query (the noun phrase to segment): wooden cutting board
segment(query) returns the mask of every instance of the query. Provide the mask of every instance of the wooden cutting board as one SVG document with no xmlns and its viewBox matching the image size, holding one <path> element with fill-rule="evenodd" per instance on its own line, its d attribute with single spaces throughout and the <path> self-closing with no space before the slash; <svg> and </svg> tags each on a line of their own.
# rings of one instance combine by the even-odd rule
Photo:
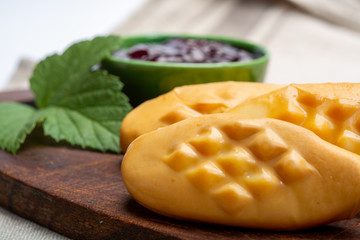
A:
<svg viewBox="0 0 360 240">
<path fill-rule="evenodd" d="M 15 156 L 0 150 L 0 205 L 22 217 L 27 218 L 59 233 L 74 239 L 217 239 L 356 239 L 360 239 L 360 216 L 350 220 L 337 222 L 332 224 L 303 231 L 291 232 L 273 232 L 191 223 L 171 219 L 155 214 L 136 203 L 128 193 L 122 181 L 120 173 L 122 155 L 108 154 L 74 148 L 63 143 L 56 143 L 42 135 L 41 130 L 37 129 L 30 137 Z M 32 95 L 27 92 L 0 93 L 0 101 L 13 100 L 29 101 Z"/>
</svg>

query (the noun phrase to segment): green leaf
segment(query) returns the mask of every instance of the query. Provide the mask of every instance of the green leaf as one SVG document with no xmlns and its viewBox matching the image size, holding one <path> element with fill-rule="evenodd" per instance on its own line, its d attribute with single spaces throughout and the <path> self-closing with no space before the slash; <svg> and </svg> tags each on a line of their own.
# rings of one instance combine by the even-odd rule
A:
<svg viewBox="0 0 360 240">
<path fill-rule="evenodd" d="M 23 104 L 6 102 L 0 104 L 0 148 L 14 153 L 19 149 L 21 144 L 25 141 L 26 136 L 33 130 L 36 125 L 36 123 L 40 121 L 41 115 L 36 112 L 34 108 Z"/>
<path fill-rule="evenodd" d="M 90 41 L 84 41 L 76 43 L 71 46 L 61 55 L 55 54 L 38 63 L 30 80 L 30 86 L 35 95 L 35 103 L 40 108 L 51 105 L 56 105 L 64 96 L 78 93 L 74 88 L 75 83 L 78 86 L 80 82 L 84 83 L 83 79 L 89 74 L 92 67 L 96 64 L 100 63 L 102 59 L 111 54 L 119 45 L 121 41 L 120 36 L 108 36 L 106 37 L 97 37 Z"/>
<path fill-rule="evenodd" d="M 45 134 L 49 135 L 58 141 L 65 140 L 72 144 L 104 151 L 109 150 L 117 152 L 121 152 L 119 141 L 119 137 L 121 124 L 124 117 L 131 109 L 127 98 L 122 92 L 123 85 L 118 78 L 103 71 L 92 71 L 93 66 L 98 63 L 118 47 L 121 40 L 116 36 L 110 36 L 106 37 L 97 37 L 90 41 L 85 41 L 77 43 L 68 48 L 62 55 L 53 55 L 40 62 L 35 69 L 32 77 L 30 81 L 31 88 L 34 92 L 36 97 L 36 103 L 45 116 L 45 120 L 43 124 Z"/>
<path fill-rule="evenodd" d="M 122 92 L 123 85 L 117 77 L 101 70 L 93 71 L 94 66 L 100 63 L 102 59 L 109 55 L 119 46 L 121 39 L 117 36 L 108 36 L 106 37 L 97 37 L 90 41 L 82 41 L 71 46 L 61 55 L 55 54 L 46 58 L 37 65 L 30 80 L 30 86 L 35 95 L 35 102 L 39 109 L 39 111 L 25 105 L 13 103 L 5 103 L 0 105 L 0 147 L 11 152 L 15 153 L 24 141 L 27 134 L 33 130 L 37 122 L 43 121 L 44 133 L 58 141 L 64 140 L 72 144 L 104 151 L 110 150 L 116 152 L 120 152 L 119 136 L 122 120 L 131 109 L 128 99 Z"/>
<path fill-rule="evenodd" d="M 97 71 L 90 74 L 84 81 L 84 85 L 75 86 L 78 90 L 78 93 L 65 96 L 54 105 L 44 108 L 46 119 L 43 124 L 45 134 L 50 136 L 57 140 L 65 140 L 70 143 L 103 151 L 110 150 L 116 152 L 120 152 L 119 135 L 122 120 L 131 109 L 127 98 L 121 91 L 121 84 L 117 78 L 102 71 Z"/>
</svg>

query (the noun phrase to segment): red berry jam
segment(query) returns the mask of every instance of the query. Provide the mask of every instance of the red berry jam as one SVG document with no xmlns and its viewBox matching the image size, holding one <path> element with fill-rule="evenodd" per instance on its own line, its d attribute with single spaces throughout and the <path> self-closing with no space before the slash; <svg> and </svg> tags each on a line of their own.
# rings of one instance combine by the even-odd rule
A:
<svg viewBox="0 0 360 240">
<path fill-rule="evenodd" d="M 146 61 L 148 61 L 178 63 L 209 63 L 232 62 L 238 62 L 249 61 L 261 57 L 261 54 L 252 53 L 244 49 L 240 49 L 226 43 L 215 41 L 200 39 L 195 39 L 173 38 L 162 43 L 154 44 L 138 44 L 128 49 L 119 50 L 113 53 L 114 56 L 119 58 Z"/>
</svg>

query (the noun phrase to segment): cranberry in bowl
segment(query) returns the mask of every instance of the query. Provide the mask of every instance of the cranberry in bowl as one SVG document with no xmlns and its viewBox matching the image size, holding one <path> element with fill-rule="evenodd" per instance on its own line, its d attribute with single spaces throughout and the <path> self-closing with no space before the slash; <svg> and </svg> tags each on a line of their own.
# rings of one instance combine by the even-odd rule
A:
<svg viewBox="0 0 360 240">
<path fill-rule="evenodd" d="M 148 35 L 124 37 L 118 50 L 102 62 L 102 67 L 111 73 L 119 76 L 124 85 L 124 91 L 129 97 L 132 104 L 137 105 L 146 100 L 155 97 L 168 91 L 178 86 L 211 82 L 226 81 L 241 81 L 262 82 L 265 76 L 269 55 L 265 48 L 256 44 L 243 40 L 218 36 L 206 36 L 184 35 L 179 34 L 167 35 Z"/>
</svg>

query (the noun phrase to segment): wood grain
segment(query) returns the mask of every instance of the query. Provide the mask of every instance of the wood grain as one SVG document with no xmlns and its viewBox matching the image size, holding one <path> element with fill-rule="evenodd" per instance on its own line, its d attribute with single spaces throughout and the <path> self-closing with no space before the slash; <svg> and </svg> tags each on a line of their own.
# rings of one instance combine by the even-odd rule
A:
<svg viewBox="0 0 360 240">
<path fill-rule="evenodd" d="M 27 218 L 59 233 L 74 239 L 217 239 L 356 239 L 360 238 L 360 216 L 347 221 L 340 221 L 332 224 L 303 231 L 291 232 L 271 232 L 185 222 L 168 218 L 155 214 L 136 203 L 128 193 L 122 181 L 120 173 L 122 155 L 101 153 L 74 148 L 63 143 L 56 143 L 42 135 L 41 129 L 37 129 L 30 137 L 16 156 L 0 150 L 0 205 L 22 217 Z M 2 101 L 4 95 L 0 94 Z"/>
<path fill-rule="evenodd" d="M 2 92 L 0 94 L 0 102 L 9 101 L 16 101 L 26 103 L 30 103 L 33 101 L 34 97 L 33 93 L 31 91 L 27 90 L 18 90 L 14 91 L 10 91 Z"/>
</svg>

